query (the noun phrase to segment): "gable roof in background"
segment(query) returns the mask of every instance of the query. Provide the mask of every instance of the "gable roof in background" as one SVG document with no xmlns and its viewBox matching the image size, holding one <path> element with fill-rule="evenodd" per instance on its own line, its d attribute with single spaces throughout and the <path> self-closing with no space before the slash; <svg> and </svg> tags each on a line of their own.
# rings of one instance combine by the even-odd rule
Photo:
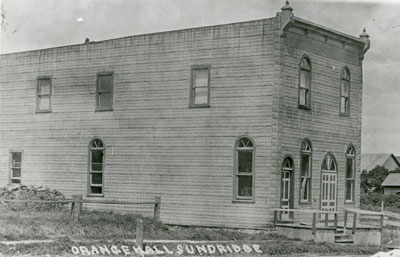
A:
<svg viewBox="0 0 400 257">
<path fill-rule="evenodd" d="M 389 173 L 388 175 L 382 184 L 382 186 L 393 186 L 400 187 L 400 173 Z"/>
<path fill-rule="evenodd" d="M 365 170 L 369 171 L 373 169 L 377 166 L 383 166 L 390 171 L 391 171 L 395 170 L 399 168 L 400 170 L 400 158 L 399 158 L 394 155 L 390 153 L 364 153 L 366 154 L 361 154 L 361 171 Z"/>
</svg>

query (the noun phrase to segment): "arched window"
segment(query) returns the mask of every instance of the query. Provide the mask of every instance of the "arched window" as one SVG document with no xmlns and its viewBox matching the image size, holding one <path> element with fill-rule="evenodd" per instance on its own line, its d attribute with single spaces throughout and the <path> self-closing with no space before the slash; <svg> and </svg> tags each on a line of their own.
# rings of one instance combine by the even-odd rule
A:
<svg viewBox="0 0 400 257">
<path fill-rule="evenodd" d="M 250 138 L 246 137 L 241 137 L 236 141 L 235 148 L 235 153 L 234 176 L 234 200 L 243 201 L 254 201 L 254 191 L 255 193 L 254 183 L 255 149 L 254 142 Z"/>
<path fill-rule="evenodd" d="M 350 101 L 350 74 L 349 70 L 346 66 L 345 68 L 343 68 L 341 73 L 340 88 L 340 114 L 349 115 Z"/>
<path fill-rule="evenodd" d="M 346 190 L 345 196 L 346 202 L 354 202 L 355 179 L 355 153 L 354 146 L 350 145 L 347 150 L 346 155 L 346 186 L 345 190 Z"/>
<path fill-rule="evenodd" d="M 301 153 L 301 157 L 300 162 L 301 160 L 300 168 L 301 166 L 300 177 L 300 202 L 311 202 L 311 186 L 312 164 L 312 150 L 311 143 L 306 139 L 302 141 Z"/>
<path fill-rule="evenodd" d="M 306 56 L 305 56 L 300 60 L 299 71 L 299 107 L 301 108 L 310 109 L 311 107 L 311 63 L 310 59 Z"/>
<path fill-rule="evenodd" d="M 88 194 L 91 195 L 102 196 L 104 193 L 104 170 L 105 166 L 104 164 L 105 156 L 104 151 L 105 153 L 105 147 L 102 141 L 96 138 L 91 141 L 89 145 L 89 160 L 88 183 Z"/>
<path fill-rule="evenodd" d="M 286 157 L 283 162 L 281 174 L 281 208 L 284 209 L 293 209 L 293 177 L 293 170 L 294 170 L 292 158 L 288 157 Z M 284 213 L 282 214 L 287 216 L 290 214 L 288 213 Z"/>
</svg>

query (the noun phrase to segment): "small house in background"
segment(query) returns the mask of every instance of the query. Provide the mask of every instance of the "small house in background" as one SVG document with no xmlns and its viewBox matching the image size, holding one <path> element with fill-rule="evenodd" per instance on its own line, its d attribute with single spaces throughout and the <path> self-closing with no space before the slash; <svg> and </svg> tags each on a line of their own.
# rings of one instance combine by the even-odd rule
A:
<svg viewBox="0 0 400 257">
<path fill-rule="evenodd" d="M 389 153 L 363 153 L 365 154 L 361 154 L 361 171 L 365 171 L 363 170 L 369 171 L 373 169 L 377 166 L 382 166 L 388 170 L 389 171 L 393 171 L 399 169 L 400 169 L 400 159 L 393 154 Z"/>
<path fill-rule="evenodd" d="M 396 194 L 400 194 L 400 173 L 389 173 L 388 175 L 382 184 L 382 186 L 384 189 L 384 193 L 385 195 Z"/>
</svg>

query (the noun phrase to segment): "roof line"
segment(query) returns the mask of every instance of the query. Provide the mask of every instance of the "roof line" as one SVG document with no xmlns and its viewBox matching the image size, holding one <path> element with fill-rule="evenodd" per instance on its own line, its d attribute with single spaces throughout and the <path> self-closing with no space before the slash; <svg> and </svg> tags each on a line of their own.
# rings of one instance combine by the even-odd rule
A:
<svg viewBox="0 0 400 257">
<path fill-rule="evenodd" d="M 132 35 L 113 38 L 105 39 L 97 41 L 90 41 L 86 43 L 73 44 L 58 46 L 42 48 L 30 50 L 21 51 L 17 52 L 4 53 L 0 54 L 0 56 L 5 55 L 24 53 L 31 52 L 47 50 L 67 47 L 76 46 L 81 46 L 89 44 L 97 43 L 101 43 L 109 41 L 138 37 L 145 36 L 149 36 L 159 34 L 163 34 L 170 33 L 187 31 L 192 30 L 209 28 L 213 27 L 217 27 L 233 25 L 248 23 L 254 22 L 258 22 L 276 18 L 277 17 L 271 17 L 269 18 L 264 18 L 252 20 L 241 21 L 229 23 L 219 24 L 213 25 L 209 25 L 194 27 L 178 29 L 153 32 L 146 33 L 140 34 L 136 34 Z"/>
</svg>

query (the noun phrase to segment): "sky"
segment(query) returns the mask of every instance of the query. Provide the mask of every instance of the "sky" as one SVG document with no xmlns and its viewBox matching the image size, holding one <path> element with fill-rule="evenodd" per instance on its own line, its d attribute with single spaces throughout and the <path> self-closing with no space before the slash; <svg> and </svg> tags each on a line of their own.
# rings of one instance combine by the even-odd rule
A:
<svg viewBox="0 0 400 257">
<path fill-rule="evenodd" d="M 229 23 L 273 17 L 284 4 L 284 0 L 1 0 L 0 52 L 4 53 L 24 51 L 58 46 L 83 43 L 87 37 L 92 41 L 96 41 L 133 35 L 186 28 Z M 291 0 L 290 4 L 294 9 L 294 15 L 357 37 L 365 26 L 371 40 L 371 49 L 367 52 L 363 64 L 363 109 L 362 132 L 362 153 L 393 153 L 400 156 L 400 63 L 400 50 L 396 47 L 400 46 L 400 1 L 390 0 L 375 2 L 371 0 L 360 1 L 350 0 L 345 1 L 321 0 Z"/>
</svg>

